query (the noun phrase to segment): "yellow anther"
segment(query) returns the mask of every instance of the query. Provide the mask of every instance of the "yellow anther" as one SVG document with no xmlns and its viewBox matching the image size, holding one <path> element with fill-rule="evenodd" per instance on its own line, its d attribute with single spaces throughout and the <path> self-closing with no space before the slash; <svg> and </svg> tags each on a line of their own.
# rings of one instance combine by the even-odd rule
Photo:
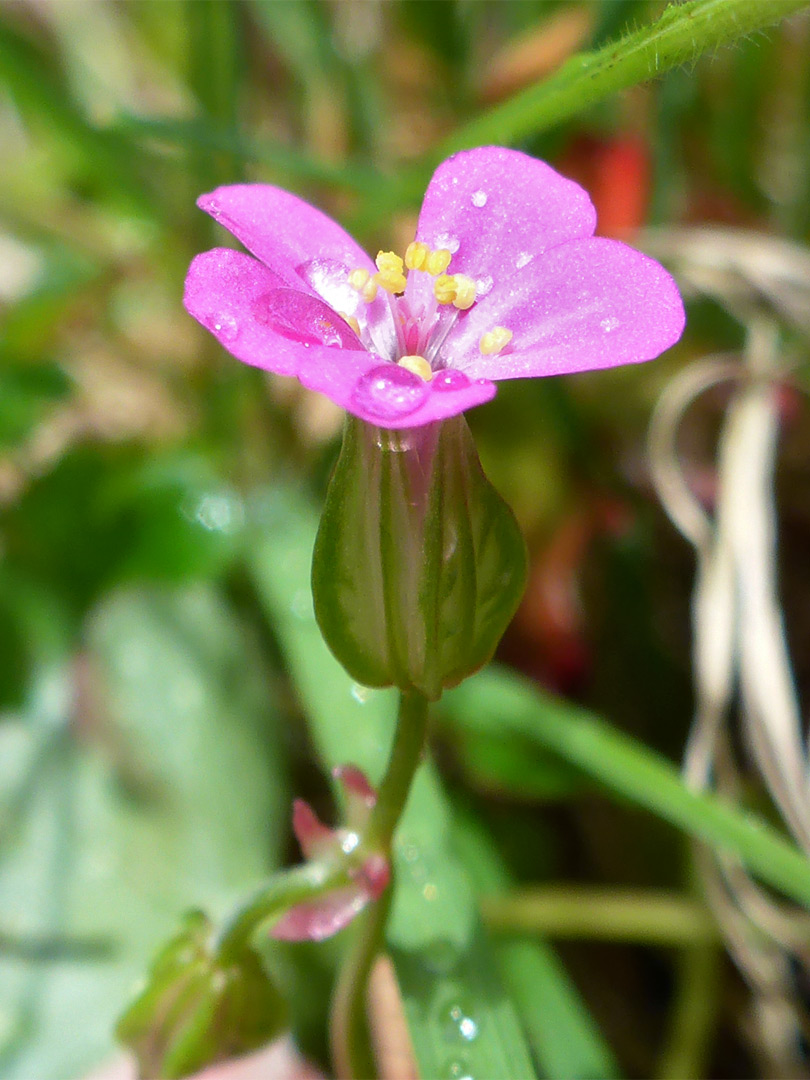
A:
<svg viewBox="0 0 810 1080">
<path fill-rule="evenodd" d="M 427 244 L 417 241 L 412 241 L 405 250 L 405 265 L 408 270 L 420 270 L 425 269 L 425 264 L 431 254 L 430 249 Z"/>
<path fill-rule="evenodd" d="M 399 359 L 398 364 L 417 375 L 424 381 L 429 382 L 433 377 L 433 372 L 430 365 L 426 359 L 420 355 L 405 355 Z"/>
<path fill-rule="evenodd" d="M 436 278 L 434 285 L 434 295 L 437 301 L 441 304 L 450 304 L 454 303 L 456 296 L 456 277 L 453 275 L 442 274 Z"/>
<path fill-rule="evenodd" d="M 475 301 L 477 290 L 477 285 L 475 281 L 466 275 L 460 274 L 455 275 L 456 287 L 456 293 L 453 303 L 455 307 L 461 310 L 466 310 L 470 308 Z"/>
<path fill-rule="evenodd" d="M 364 300 L 369 303 L 375 299 L 378 291 L 376 282 L 371 276 L 368 270 L 360 268 L 352 271 L 349 275 L 348 279 L 351 286 L 358 291 Z"/>
<path fill-rule="evenodd" d="M 388 292 L 396 294 L 403 292 L 406 284 L 403 259 L 393 252 L 387 252 L 379 251 L 375 261 L 379 271 L 374 277 L 375 281 Z"/>
<path fill-rule="evenodd" d="M 339 316 L 349 325 L 359 338 L 361 332 L 359 323 L 356 317 L 347 314 L 343 312 L 338 312 Z"/>
<path fill-rule="evenodd" d="M 506 328 L 501 326 L 496 326 L 490 331 L 483 334 L 480 340 L 479 347 L 481 354 L 488 355 L 499 353 L 511 340 L 513 336 L 512 332 Z"/>
<path fill-rule="evenodd" d="M 443 274 L 447 269 L 450 263 L 452 256 L 450 251 L 446 249 L 438 249 L 429 253 L 425 261 L 424 269 L 433 276 Z"/>
</svg>

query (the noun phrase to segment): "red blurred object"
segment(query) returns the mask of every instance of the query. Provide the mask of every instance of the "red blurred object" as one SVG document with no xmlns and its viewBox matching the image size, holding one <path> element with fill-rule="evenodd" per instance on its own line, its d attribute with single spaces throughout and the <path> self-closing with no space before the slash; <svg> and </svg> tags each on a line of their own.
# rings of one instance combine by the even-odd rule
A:
<svg viewBox="0 0 810 1080">
<path fill-rule="evenodd" d="M 650 152 L 645 142 L 639 135 L 619 135 L 609 139 L 586 135 L 577 136 L 558 164 L 561 171 L 582 184 L 590 193 L 598 214 L 597 235 L 622 239 L 640 228 L 645 222 L 649 205 L 651 186 L 651 169 Z"/>
<path fill-rule="evenodd" d="M 576 509 L 564 519 L 546 547 L 533 558 L 526 593 L 508 634 L 504 651 L 513 663 L 545 685 L 560 692 L 573 692 L 583 685 L 590 672 L 591 662 L 579 592 L 582 568 L 593 541 L 599 536 L 619 536 L 632 525 L 631 511 L 626 505 L 613 499 L 597 499 L 593 503 Z"/>
</svg>

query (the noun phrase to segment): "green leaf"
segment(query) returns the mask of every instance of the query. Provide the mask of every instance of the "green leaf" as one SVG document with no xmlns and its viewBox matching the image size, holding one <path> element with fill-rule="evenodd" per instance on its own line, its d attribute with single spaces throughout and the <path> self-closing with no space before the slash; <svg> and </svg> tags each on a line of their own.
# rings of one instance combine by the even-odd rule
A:
<svg viewBox="0 0 810 1080">
<path fill-rule="evenodd" d="M 102 603 L 91 622 L 84 678 L 92 678 L 94 708 L 82 697 L 81 726 L 72 712 L 75 695 L 71 667 L 43 672 L 25 712 L 0 724 L 0 758 L 4 763 L 3 843 L 0 858 L 0 994 L 5 1021 L 0 1039 L 0 1070 L 5 1080 L 58 1080 L 83 1074 L 113 1052 L 113 1025 L 144 968 L 144 959 L 174 930 L 183 911 L 200 902 L 218 913 L 267 874 L 277 861 L 286 835 L 287 804 L 280 743 L 274 730 L 274 711 L 238 624 L 211 590 L 155 594 L 122 593 Z M 81 729 L 81 744 L 71 733 Z"/>
<path fill-rule="evenodd" d="M 544 1074 L 551 1080 L 571 1080 L 616 1076 L 619 1070 L 610 1048 L 604 1040 L 579 993 L 552 948 L 537 936 L 515 934 L 496 943 L 495 954 L 503 980 L 518 1012 L 525 1031 Z M 500 896 L 511 888 L 512 883 L 494 842 L 477 820 L 457 808 L 454 818 L 454 844 L 470 873 L 479 897 Z"/>
<path fill-rule="evenodd" d="M 396 963 L 422 1076 L 441 1076 L 460 1050 L 473 1075 L 522 1080 L 534 1075 L 526 1046 L 512 1008 L 486 958 L 470 883 L 451 846 L 450 812 L 434 769 L 428 763 L 419 768 L 395 842 L 396 888 L 387 939 Z M 376 785 L 384 771 L 393 730 L 396 695 L 387 690 L 373 691 L 352 682 L 328 650 L 315 622 L 309 586 L 310 562 L 317 521 L 316 511 L 291 490 L 278 489 L 257 507 L 255 541 L 249 545 L 249 568 L 286 659 L 309 722 L 312 739 L 325 770 L 346 762 L 358 765 Z M 437 1039 L 445 1006 L 451 1008 L 459 1002 L 475 1004 L 476 1037 L 464 1045 Z"/>
<path fill-rule="evenodd" d="M 541 747 L 555 753 L 621 797 L 636 803 L 691 835 L 739 858 L 754 875 L 803 905 L 810 905 L 810 861 L 792 844 L 756 815 L 727 805 L 715 797 L 690 791 L 673 765 L 653 751 L 580 708 L 537 689 L 527 680 L 492 666 L 446 695 L 441 706 L 450 723 L 493 731 L 498 730 L 504 739 L 516 735 L 530 738 Z"/>
</svg>

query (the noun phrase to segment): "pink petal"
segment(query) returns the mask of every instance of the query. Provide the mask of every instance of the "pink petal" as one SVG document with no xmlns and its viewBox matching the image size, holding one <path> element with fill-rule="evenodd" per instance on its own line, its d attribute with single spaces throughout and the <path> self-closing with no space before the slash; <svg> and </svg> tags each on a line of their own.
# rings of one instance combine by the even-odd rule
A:
<svg viewBox="0 0 810 1080">
<path fill-rule="evenodd" d="M 419 376 L 393 363 L 375 365 L 350 383 L 344 372 L 332 370 L 309 371 L 300 378 L 305 385 L 321 390 L 355 416 L 384 428 L 397 430 L 417 427 L 447 418 L 490 400 L 496 393 L 494 384 L 484 379 L 473 380 L 459 372 L 438 372 L 431 382 L 423 382 Z"/>
<path fill-rule="evenodd" d="M 330 307 L 319 298 L 297 289 L 283 287 L 271 290 L 259 297 L 254 310 L 257 318 L 268 325 L 274 331 L 299 343 L 318 344 L 340 349 L 361 349 L 363 346 L 350 326 Z"/>
<path fill-rule="evenodd" d="M 376 268 L 370 258 L 345 230 L 325 214 L 293 194 L 268 184 L 242 184 L 222 187 L 198 199 L 198 206 L 231 232 L 249 251 L 284 278 L 287 285 L 296 286 L 298 267 L 316 257 L 337 261 L 350 269 L 362 267 L 374 272 Z"/>
<path fill-rule="evenodd" d="M 306 859 L 314 859 L 333 854 L 340 847 L 340 840 L 336 833 L 321 822 L 309 804 L 301 799 L 295 799 L 293 805 L 293 830 L 303 854 Z"/>
<path fill-rule="evenodd" d="M 598 369 L 653 359 L 678 340 L 686 322 L 681 298 L 672 277 L 655 261 L 615 240 L 596 238 L 569 242 L 551 250 L 514 276 L 510 292 L 478 301 L 450 336 L 447 351 L 471 377 L 502 379 L 532 377 Z M 479 345 L 482 334 L 500 325 L 514 332 L 512 340 L 502 354 L 481 355 Z"/>
<path fill-rule="evenodd" d="M 450 273 L 463 273 L 478 281 L 481 294 L 508 289 L 515 272 L 545 251 L 565 241 L 592 236 L 597 218 L 588 195 L 578 184 L 561 176 L 545 163 L 517 151 L 495 147 L 483 147 L 454 155 L 438 167 L 427 189 L 419 219 L 417 238 L 435 248 L 447 248 L 453 254 Z M 408 299 L 417 304 L 421 292 L 431 287 L 426 275 L 420 273 L 409 278 Z"/>
<path fill-rule="evenodd" d="M 297 905 L 286 912 L 271 928 L 270 935 L 278 940 L 297 941 L 320 941 L 332 936 L 347 926 L 370 902 L 371 896 L 366 883 L 358 882 L 333 891 L 317 901 L 305 902 Z"/>
<path fill-rule="evenodd" d="M 195 257 L 187 274 L 184 301 L 188 312 L 214 334 L 226 350 L 244 362 L 279 374 L 300 376 L 309 367 L 315 368 L 314 381 L 320 382 L 319 369 L 342 368 L 344 377 L 352 386 L 363 373 L 380 362 L 379 358 L 364 350 L 349 327 L 315 296 L 302 291 L 285 307 L 282 302 L 274 307 L 268 300 L 284 284 L 277 274 L 249 256 L 231 249 L 215 249 Z M 325 342 L 356 344 L 352 347 L 335 348 L 330 344 L 318 344 L 313 333 L 321 316 Z M 277 332 L 269 322 L 277 314 L 285 316 L 287 334 Z M 300 326 L 294 326 L 294 318 L 301 318 Z M 283 289 L 285 296 L 293 290 Z"/>
<path fill-rule="evenodd" d="M 351 829 L 361 830 L 366 824 L 371 812 L 377 801 L 376 793 L 361 770 L 353 765 L 338 765 L 332 771 L 333 776 L 342 786 L 346 803 L 346 822 Z"/>
</svg>

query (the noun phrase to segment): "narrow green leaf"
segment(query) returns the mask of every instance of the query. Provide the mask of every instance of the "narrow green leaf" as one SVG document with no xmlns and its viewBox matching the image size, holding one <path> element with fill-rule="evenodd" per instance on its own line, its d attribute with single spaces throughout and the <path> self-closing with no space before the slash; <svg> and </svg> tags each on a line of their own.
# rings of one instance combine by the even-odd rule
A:
<svg viewBox="0 0 810 1080">
<path fill-rule="evenodd" d="M 586 1080 L 591 1077 L 612 1077 L 618 1075 L 618 1067 L 611 1051 L 553 948 L 540 938 L 517 933 L 495 943 L 495 954 L 503 980 L 514 1003 L 533 1050 L 544 1074 L 551 1080 Z M 469 871 L 478 897 L 499 896 L 510 889 L 511 882 L 496 846 L 481 824 L 468 813 L 456 809 L 454 820 L 454 845 Z"/>
<path fill-rule="evenodd" d="M 803 905 L 810 905 L 810 861 L 776 830 L 752 813 L 731 807 L 713 796 L 693 793 L 684 784 L 676 768 L 663 757 L 583 710 L 543 692 L 524 679 L 492 666 L 445 695 L 442 705 L 451 723 L 499 731 L 504 738 L 517 733 L 554 752 L 607 787 L 610 791 L 639 805 L 695 837 L 739 858 L 754 875 Z"/>
</svg>

